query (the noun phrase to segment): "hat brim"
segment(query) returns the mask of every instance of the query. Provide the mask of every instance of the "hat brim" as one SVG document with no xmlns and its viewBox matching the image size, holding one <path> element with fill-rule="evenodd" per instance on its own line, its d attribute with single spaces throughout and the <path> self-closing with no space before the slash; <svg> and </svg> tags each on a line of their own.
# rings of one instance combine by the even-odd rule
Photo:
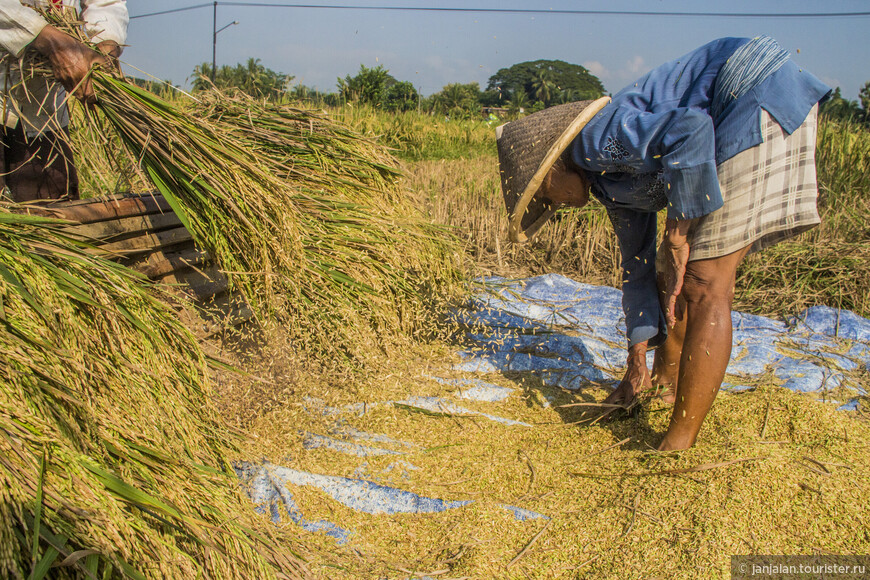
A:
<svg viewBox="0 0 870 580">
<path fill-rule="evenodd" d="M 522 243 L 530 240 L 545 223 L 555 214 L 559 207 L 546 204 L 535 196 L 548 173 L 559 157 L 570 144 L 580 133 L 583 127 L 605 106 L 610 102 L 610 97 L 602 97 L 589 104 L 566 128 L 550 148 L 531 179 L 517 201 L 511 214 L 508 229 L 509 239 L 513 242 Z"/>
</svg>

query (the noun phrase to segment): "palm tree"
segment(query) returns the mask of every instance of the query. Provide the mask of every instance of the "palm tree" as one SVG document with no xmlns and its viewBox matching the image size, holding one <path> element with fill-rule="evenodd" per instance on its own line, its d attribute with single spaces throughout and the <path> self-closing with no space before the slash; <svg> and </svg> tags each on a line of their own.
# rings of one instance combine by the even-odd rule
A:
<svg viewBox="0 0 870 580">
<path fill-rule="evenodd" d="M 578 91 L 574 89 L 564 89 L 559 92 L 559 103 L 564 104 L 580 100 L 580 96 Z"/>
<path fill-rule="evenodd" d="M 525 91 L 521 89 L 517 89 L 509 102 L 509 111 L 513 116 L 523 112 L 523 110 L 529 106 L 529 100 Z"/>
<path fill-rule="evenodd" d="M 552 99 L 553 94 L 556 89 L 555 83 L 551 80 L 552 74 L 548 69 L 540 69 L 537 73 L 532 83 L 532 87 L 535 97 L 546 105 L 549 104 Z"/>
</svg>

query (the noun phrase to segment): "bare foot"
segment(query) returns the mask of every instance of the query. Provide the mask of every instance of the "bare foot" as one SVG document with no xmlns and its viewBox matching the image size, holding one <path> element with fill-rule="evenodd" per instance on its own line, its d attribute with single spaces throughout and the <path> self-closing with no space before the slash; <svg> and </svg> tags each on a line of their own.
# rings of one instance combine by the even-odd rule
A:
<svg viewBox="0 0 870 580">
<path fill-rule="evenodd" d="M 689 448 L 694 444 L 694 440 L 682 440 L 678 437 L 673 437 L 669 434 L 666 434 L 664 438 L 658 447 L 658 451 L 665 451 L 684 450 Z"/>
<path fill-rule="evenodd" d="M 655 394 L 664 402 L 668 404 L 673 404 L 676 399 L 676 390 L 673 384 L 660 384 L 655 386 Z"/>
</svg>

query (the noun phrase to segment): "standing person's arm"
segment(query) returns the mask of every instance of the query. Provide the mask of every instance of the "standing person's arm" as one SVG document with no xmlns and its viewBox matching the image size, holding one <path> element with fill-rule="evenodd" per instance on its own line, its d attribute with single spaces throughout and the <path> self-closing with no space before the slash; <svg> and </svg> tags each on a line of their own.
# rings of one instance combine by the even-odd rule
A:
<svg viewBox="0 0 870 580">
<path fill-rule="evenodd" d="M 33 49 L 47 57 L 52 67 L 55 78 L 71 93 L 84 102 L 91 103 L 95 98 L 87 76 L 92 66 L 96 64 L 107 64 L 105 57 L 52 26 L 36 11 L 22 4 L 17 0 L 0 0 L 0 46 L 12 55 L 19 56 L 27 49 Z M 110 0 L 101 0 L 104 4 Z"/>
<path fill-rule="evenodd" d="M 22 4 L 17 0 L 0 0 L 0 47 L 14 56 L 20 56 L 48 24 L 44 18 L 36 11 Z"/>
<path fill-rule="evenodd" d="M 129 16 L 125 0 L 81 0 L 82 11 L 81 16 L 86 25 L 88 33 L 92 36 L 92 41 L 96 43 L 98 49 L 105 54 L 113 58 L 115 66 L 120 70 L 117 60 L 121 55 L 127 36 L 127 29 L 129 22 Z"/>
<path fill-rule="evenodd" d="M 54 78 L 63 85 L 65 89 L 83 102 L 90 104 L 95 103 L 96 97 L 89 76 L 92 67 L 98 65 L 110 68 L 114 66 L 105 55 L 90 48 L 65 33 L 50 25 L 46 25 L 40 32 L 31 44 L 32 48 L 38 51 L 48 58 L 53 70 Z"/>
</svg>

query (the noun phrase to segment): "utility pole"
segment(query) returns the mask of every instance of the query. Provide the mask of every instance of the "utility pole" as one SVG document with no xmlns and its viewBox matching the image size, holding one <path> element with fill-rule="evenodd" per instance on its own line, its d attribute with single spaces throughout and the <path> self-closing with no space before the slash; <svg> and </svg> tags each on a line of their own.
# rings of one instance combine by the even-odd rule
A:
<svg viewBox="0 0 870 580">
<path fill-rule="evenodd" d="M 231 26 L 239 24 L 239 21 L 234 21 L 218 29 L 216 25 L 217 21 L 217 13 L 218 1 L 215 0 L 213 4 L 213 48 L 211 78 L 212 83 L 215 83 L 216 73 L 216 47 L 218 34 Z"/>
<path fill-rule="evenodd" d="M 213 53 L 211 75 L 211 80 L 213 84 L 215 81 L 216 69 L 216 53 L 217 31 L 216 23 L 218 2 L 215 0 L 213 4 Z"/>
</svg>

